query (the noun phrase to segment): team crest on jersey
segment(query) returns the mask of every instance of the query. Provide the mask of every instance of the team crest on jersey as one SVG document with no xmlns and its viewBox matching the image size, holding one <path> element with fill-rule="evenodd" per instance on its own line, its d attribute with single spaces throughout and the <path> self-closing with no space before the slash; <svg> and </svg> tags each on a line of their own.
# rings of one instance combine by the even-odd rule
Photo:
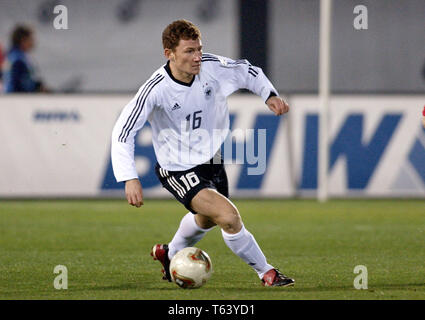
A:
<svg viewBox="0 0 425 320">
<path fill-rule="evenodd" d="M 207 100 L 211 98 L 213 94 L 213 90 L 212 87 L 207 85 L 205 89 L 204 88 L 204 93 L 205 97 Z"/>
</svg>

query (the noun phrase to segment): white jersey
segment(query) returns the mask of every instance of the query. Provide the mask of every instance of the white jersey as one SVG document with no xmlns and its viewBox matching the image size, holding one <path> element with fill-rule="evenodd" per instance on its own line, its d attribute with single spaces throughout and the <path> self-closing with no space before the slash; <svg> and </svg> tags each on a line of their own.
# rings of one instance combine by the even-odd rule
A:
<svg viewBox="0 0 425 320">
<path fill-rule="evenodd" d="M 148 81 L 142 85 L 135 96 L 124 108 L 113 129 L 111 153 L 114 174 L 118 182 L 138 178 L 134 158 L 134 139 L 136 134 L 144 125 L 147 120 L 151 124 L 153 145 L 158 163 L 163 168 L 170 171 L 184 171 L 210 160 L 220 148 L 229 131 L 229 113 L 226 98 L 231 94 L 239 89 L 248 89 L 261 97 L 265 102 L 271 95 L 278 95 L 276 90 L 260 68 L 253 66 L 246 60 L 233 60 L 228 58 L 210 54 L 203 54 L 200 73 L 194 77 L 191 83 L 185 83 L 173 78 L 168 63 L 155 71 Z"/>
</svg>

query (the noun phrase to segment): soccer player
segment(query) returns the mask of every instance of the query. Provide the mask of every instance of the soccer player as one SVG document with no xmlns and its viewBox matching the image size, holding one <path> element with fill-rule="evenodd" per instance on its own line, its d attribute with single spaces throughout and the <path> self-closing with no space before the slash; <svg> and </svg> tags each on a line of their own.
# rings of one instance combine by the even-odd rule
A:
<svg viewBox="0 0 425 320">
<path fill-rule="evenodd" d="M 164 52 L 167 63 L 154 72 L 148 81 L 143 84 L 135 96 L 124 108 L 113 129 L 111 154 L 114 174 L 118 182 L 124 181 L 126 196 L 129 204 L 139 208 L 143 203 L 142 187 L 136 171 L 134 157 L 134 137 L 148 120 L 151 124 L 153 135 L 153 144 L 157 160 L 155 171 L 162 185 L 180 202 L 190 211 L 182 219 L 178 229 L 170 243 L 153 245 L 151 254 L 155 260 L 159 260 L 163 266 L 163 279 L 171 281 L 169 268 L 170 260 L 179 250 L 196 244 L 217 224 L 221 229 L 223 238 L 228 247 L 256 271 L 264 286 L 289 286 L 294 284 L 294 280 L 284 275 L 268 263 L 253 235 L 245 228 L 238 210 L 229 199 L 227 178 L 223 162 L 220 158 L 220 148 L 229 130 L 229 114 L 226 98 L 238 89 L 245 88 L 260 96 L 273 113 L 279 116 L 289 111 L 289 107 L 277 92 L 260 68 L 253 66 L 246 60 L 235 60 L 212 54 L 203 54 L 200 30 L 192 23 L 186 20 L 177 20 L 168 25 L 163 32 L 162 37 Z"/>
</svg>

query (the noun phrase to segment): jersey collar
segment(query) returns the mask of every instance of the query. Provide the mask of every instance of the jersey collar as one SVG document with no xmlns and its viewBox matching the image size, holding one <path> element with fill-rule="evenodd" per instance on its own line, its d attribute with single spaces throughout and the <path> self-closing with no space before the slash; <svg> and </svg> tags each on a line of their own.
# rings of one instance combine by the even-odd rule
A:
<svg viewBox="0 0 425 320">
<path fill-rule="evenodd" d="M 192 79 L 190 83 L 186 83 L 177 79 L 173 76 L 169 65 L 170 61 L 167 61 L 167 63 L 164 67 L 171 79 L 175 82 L 181 85 L 183 85 L 189 87 L 191 86 L 194 81 L 195 77 L 195 75 Z"/>
</svg>

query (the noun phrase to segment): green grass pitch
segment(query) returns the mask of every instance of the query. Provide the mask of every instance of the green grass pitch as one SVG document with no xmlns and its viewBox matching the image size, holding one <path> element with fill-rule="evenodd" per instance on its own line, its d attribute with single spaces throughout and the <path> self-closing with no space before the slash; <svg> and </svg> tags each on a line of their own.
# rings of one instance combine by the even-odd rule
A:
<svg viewBox="0 0 425 320">
<path fill-rule="evenodd" d="M 323 204 L 310 200 L 235 200 L 246 227 L 256 238 L 269 262 L 297 281 L 293 288 L 263 288 L 255 272 L 227 248 L 217 227 L 196 245 L 206 251 L 212 259 L 214 274 L 204 287 L 194 290 L 183 290 L 173 284 L 161 280 L 160 264 L 148 255 L 154 243 L 169 243 L 186 209 L 174 200 L 146 200 L 141 210 L 128 206 L 125 200 L 49 201 L 0 201 L 0 299 L 146 299 L 153 300 L 172 299 L 196 300 L 259 299 L 277 300 L 320 299 L 425 299 L 425 201 L 418 200 L 333 200 Z M 56 275 L 53 271 L 56 265 L 65 265 L 68 271 L 68 290 L 56 290 L 53 285 Z M 352 282 L 357 275 L 353 271 L 356 265 L 366 266 L 368 273 L 368 290 L 356 290 Z"/>
</svg>

